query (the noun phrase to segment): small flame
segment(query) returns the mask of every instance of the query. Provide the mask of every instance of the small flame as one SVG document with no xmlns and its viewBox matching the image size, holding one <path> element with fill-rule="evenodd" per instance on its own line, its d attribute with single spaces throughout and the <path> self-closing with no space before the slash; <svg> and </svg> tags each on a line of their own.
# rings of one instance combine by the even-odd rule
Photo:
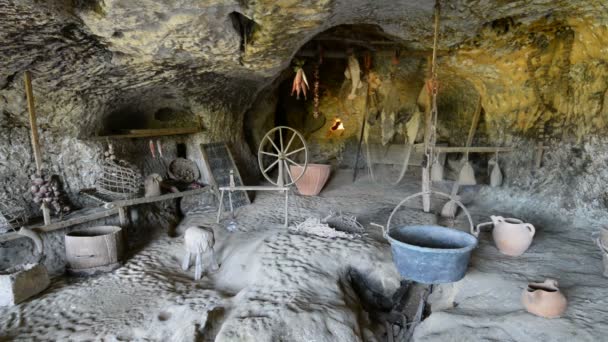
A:
<svg viewBox="0 0 608 342">
<path fill-rule="evenodd" d="M 341 120 L 342 119 L 336 118 L 330 129 L 333 131 L 340 130 L 344 130 L 345 128 Z"/>
</svg>

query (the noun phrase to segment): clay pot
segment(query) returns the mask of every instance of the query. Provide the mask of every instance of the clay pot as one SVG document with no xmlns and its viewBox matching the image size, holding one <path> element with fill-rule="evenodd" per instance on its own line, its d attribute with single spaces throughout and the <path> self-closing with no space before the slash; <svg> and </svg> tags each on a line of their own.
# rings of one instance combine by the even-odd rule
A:
<svg viewBox="0 0 608 342">
<path fill-rule="evenodd" d="M 503 179 L 503 175 L 498 164 L 495 164 L 493 168 L 491 173 L 490 180 L 490 186 L 493 187 L 498 187 L 502 185 Z"/>
<path fill-rule="evenodd" d="M 527 250 L 530 245 L 535 234 L 535 229 L 533 225 L 514 218 L 504 218 L 500 216 L 491 216 L 491 219 L 494 226 L 492 233 L 495 244 L 501 253 L 511 256 L 520 256 Z"/>
<path fill-rule="evenodd" d="M 522 302 L 527 311 L 535 315 L 547 318 L 553 318 L 560 317 L 566 309 L 567 305 L 567 300 L 564 295 L 560 292 L 557 281 L 553 279 L 547 279 L 542 283 L 530 283 L 524 291 L 522 295 Z"/>
<path fill-rule="evenodd" d="M 296 187 L 301 195 L 312 196 L 318 195 L 327 181 L 329 177 L 331 169 L 331 165 L 319 164 L 308 164 L 303 176 L 296 182 Z M 302 172 L 302 167 L 293 165 L 291 165 L 290 169 L 291 174 L 296 180 Z"/>
</svg>

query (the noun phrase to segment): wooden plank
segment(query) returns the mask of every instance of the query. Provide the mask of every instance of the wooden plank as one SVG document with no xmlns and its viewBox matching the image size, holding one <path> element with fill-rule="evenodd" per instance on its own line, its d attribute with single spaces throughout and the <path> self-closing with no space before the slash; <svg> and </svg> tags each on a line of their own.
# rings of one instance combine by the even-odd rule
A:
<svg viewBox="0 0 608 342">
<path fill-rule="evenodd" d="M 120 133 L 141 135 L 144 134 L 184 134 L 196 132 L 200 130 L 199 128 L 185 127 L 179 128 L 168 128 L 146 129 L 130 129 L 120 130 Z"/>
<path fill-rule="evenodd" d="M 511 152 L 515 150 L 511 147 L 457 147 L 441 146 L 437 146 L 435 149 L 436 152 L 445 153 L 457 153 L 459 152 L 463 153 L 467 152 L 472 153 L 484 153 L 507 152 Z"/>
<path fill-rule="evenodd" d="M 188 196 L 205 193 L 211 191 L 212 187 L 206 187 L 198 189 L 190 190 L 176 193 L 172 193 L 158 196 L 145 197 L 132 199 L 115 201 L 111 202 L 105 204 L 104 207 L 109 209 L 112 208 L 117 208 L 149 203 L 156 202 Z"/>
<path fill-rule="evenodd" d="M 268 186 L 237 186 L 233 187 L 227 186 L 225 187 L 220 187 L 219 190 L 222 191 L 288 191 L 290 187 Z"/>
<path fill-rule="evenodd" d="M 95 139 L 122 139 L 135 138 L 156 137 L 165 136 L 178 135 L 191 134 L 201 132 L 201 128 L 182 128 L 180 129 L 152 130 L 145 132 L 110 135 L 98 136 L 92 138 Z"/>
<path fill-rule="evenodd" d="M 51 222 L 49 225 L 32 225 L 24 227 L 39 233 L 45 233 L 69 227 L 75 225 L 111 216 L 118 214 L 118 209 L 115 208 L 111 209 L 104 209 L 89 214 L 79 215 L 78 212 L 74 213 L 75 217 L 65 220 Z M 25 236 L 13 232 L 0 235 L 0 242 L 8 241 L 20 238 Z"/>
<path fill-rule="evenodd" d="M 390 165 L 403 165 L 407 150 L 407 146 L 403 144 L 391 144 L 384 146 L 380 144 L 370 144 L 369 146 L 371 159 L 367 163 Z M 420 166 L 422 162 L 423 158 L 422 148 L 416 153 L 411 153 L 408 165 L 413 165 Z"/>
<path fill-rule="evenodd" d="M 369 148 L 370 148 L 372 158 L 371 163 L 379 164 L 398 165 L 402 165 L 406 146 L 402 144 L 390 144 L 386 146 L 383 146 L 379 144 L 370 144 Z M 445 154 L 452 153 L 505 153 L 514 151 L 514 148 L 510 147 L 502 147 L 480 146 L 473 147 L 449 146 L 436 145 L 434 149 L 435 153 L 440 154 L 439 156 L 440 162 L 445 159 Z M 411 155 L 408 165 L 415 166 L 421 166 L 424 149 L 424 144 L 417 144 L 413 146 L 416 153 Z M 535 147 L 538 149 L 543 149 L 547 147 Z"/>
<path fill-rule="evenodd" d="M 52 222 L 48 225 L 35 225 L 27 226 L 25 227 L 40 233 L 44 232 L 48 232 L 99 219 L 119 214 L 121 209 L 129 206 L 160 201 L 177 198 L 190 195 L 194 195 L 210 191 L 213 187 L 206 187 L 204 188 L 152 197 L 139 198 L 135 199 L 111 202 L 106 204 L 104 209 L 98 210 L 90 214 L 78 215 L 78 211 L 73 214 L 75 217 L 65 220 Z M 23 236 L 13 232 L 0 235 L 0 242 L 17 239 Z M 126 223 L 127 221 L 127 216 L 125 211 L 124 213 L 124 217 L 120 218 Z"/>
<path fill-rule="evenodd" d="M 118 209 L 111 208 L 113 209 L 106 209 L 101 211 L 86 215 L 66 220 L 59 221 L 53 222 L 51 224 L 44 226 L 32 228 L 30 227 L 26 227 L 33 230 L 37 230 L 41 232 L 48 232 L 69 227 L 74 225 L 83 223 L 111 216 L 118 214 Z"/>
<path fill-rule="evenodd" d="M 415 51 L 411 50 L 401 49 L 400 53 L 400 57 L 407 58 L 425 58 L 428 56 L 432 55 L 432 51 Z M 374 48 L 378 51 L 373 53 L 378 57 L 392 57 L 396 48 L 399 46 L 391 47 L 382 46 L 378 46 Z M 345 52 L 341 51 L 323 51 L 323 58 L 334 59 L 347 59 L 349 55 Z M 311 57 L 318 58 L 318 50 L 303 50 L 298 52 L 297 55 L 299 57 Z M 440 50 L 437 54 L 444 56 L 449 54 L 451 52 L 448 50 Z"/>
</svg>

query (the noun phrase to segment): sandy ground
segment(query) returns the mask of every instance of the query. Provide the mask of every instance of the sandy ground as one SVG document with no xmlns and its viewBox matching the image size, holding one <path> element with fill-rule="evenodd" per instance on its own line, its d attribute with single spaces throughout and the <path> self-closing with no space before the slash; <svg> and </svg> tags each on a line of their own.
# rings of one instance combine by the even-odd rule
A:
<svg viewBox="0 0 608 342">
<path fill-rule="evenodd" d="M 415 340 L 424 341 L 604 341 L 608 335 L 608 279 L 602 276 L 602 266 L 601 255 L 592 238 L 592 232 L 597 230 L 598 226 L 589 223 L 580 217 L 570 217 L 564 212 L 554 213 L 541 202 L 530 199 L 521 200 L 507 191 L 488 194 L 486 188 L 472 207 L 477 222 L 488 221 L 487 212 L 509 217 L 518 217 L 535 225 L 536 233 L 531 247 L 521 257 L 512 257 L 501 254 L 495 246 L 490 231 L 484 231 L 480 236 L 478 248 L 474 251 L 470 267 L 465 278 L 457 283 L 436 287 L 431 299 L 432 314 L 416 329 Z M 558 280 L 561 290 L 568 299 L 568 307 L 562 318 L 548 319 L 535 316 L 526 312 L 521 303 L 522 293 L 529 282 L 541 282 L 548 277 Z"/>
<path fill-rule="evenodd" d="M 356 215 L 369 231 L 363 238 L 328 238 L 292 232 L 283 227 L 283 197 L 274 192 L 258 193 L 254 203 L 237 211 L 238 232 L 228 233 L 223 224 L 215 225 L 215 213 L 193 212 L 176 229 L 180 231 L 193 224 L 214 227 L 220 270 L 198 282 L 192 280 L 192 270 L 185 272 L 179 268 L 184 251 L 181 238 L 162 237 L 133 254 L 121 268 L 112 273 L 85 279 L 61 277 L 54 279 L 50 288 L 38 296 L 15 307 L 0 309 L 0 340 L 107 340 L 204 341 L 371 341 L 379 339 L 349 281 L 348 271 L 353 268 L 366 276 L 367 280 L 386 295 L 392 294 L 399 285 L 399 277 L 392 263 L 389 246 L 383 241 L 379 229 L 370 227 L 369 222 L 385 223 L 390 212 L 401 199 L 419 189 L 417 181 L 409 178 L 404 185 L 379 187 L 364 179 L 352 185 L 350 172 L 336 174 L 319 197 L 293 197 L 290 203 L 291 222 L 299 222 L 310 216 L 319 217 L 333 209 Z M 476 222 L 484 221 L 491 212 L 525 218 L 536 225 L 539 232 L 530 250 L 523 257 L 511 258 L 498 254 L 489 233 L 482 233 L 479 248 L 475 250 L 470 269 L 465 279 L 455 284 L 436 286 L 432 297 L 432 313 L 416 330 L 415 339 L 422 341 L 463 341 L 482 340 L 519 341 L 600 340 L 607 335 L 605 289 L 606 279 L 601 277 L 601 259 L 589 236 L 589 227 L 573 227 L 570 223 L 544 218 L 535 223 L 533 213 L 510 212 L 507 200 L 490 211 L 487 201 L 470 206 Z M 543 280 L 546 276 L 557 278 L 571 303 L 563 318 L 547 320 L 526 313 L 520 303 L 520 295 L 527 281 Z M 398 223 L 434 223 L 436 216 L 405 208 L 397 218 Z M 466 227 L 461 219 L 456 225 Z"/>
</svg>

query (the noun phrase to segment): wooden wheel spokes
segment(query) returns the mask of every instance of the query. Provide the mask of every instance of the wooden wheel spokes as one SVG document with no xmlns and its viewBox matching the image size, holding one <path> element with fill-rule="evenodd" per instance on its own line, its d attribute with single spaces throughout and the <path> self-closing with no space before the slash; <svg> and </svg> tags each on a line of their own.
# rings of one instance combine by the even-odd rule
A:
<svg viewBox="0 0 608 342">
<path fill-rule="evenodd" d="M 286 186 L 291 185 L 304 175 L 304 171 L 294 178 L 289 168 L 290 164 L 301 168 L 305 170 L 308 162 L 308 152 L 306 143 L 302 135 L 297 131 L 289 127 L 284 126 L 280 126 L 271 130 L 263 137 L 258 150 L 258 160 L 260 169 L 265 178 L 272 184 L 280 186 Z M 278 166 L 278 174 L 276 180 L 269 176 L 272 171 Z M 303 160 L 303 163 L 299 163 L 293 160 Z M 278 144 L 274 140 L 278 139 Z M 269 147 L 271 152 L 267 151 Z M 303 158 L 295 158 L 302 157 L 303 153 Z"/>
</svg>

